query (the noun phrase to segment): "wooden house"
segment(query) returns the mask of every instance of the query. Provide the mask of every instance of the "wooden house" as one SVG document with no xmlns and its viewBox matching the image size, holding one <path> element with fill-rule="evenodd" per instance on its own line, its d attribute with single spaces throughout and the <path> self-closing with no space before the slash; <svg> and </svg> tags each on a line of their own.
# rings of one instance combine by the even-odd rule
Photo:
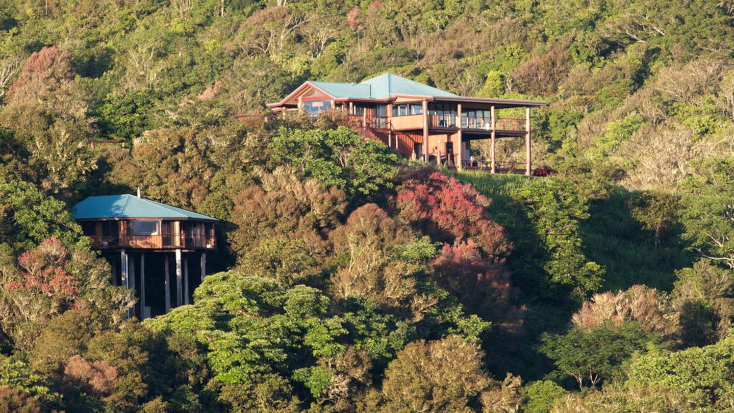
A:
<svg viewBox="0 0 734 413">
<path fill-rule="evenodd" d="M 138 298 L 138 305 L 130 311 L 130 316 L 137 315 L 142 319 L 169 311 L 173 305 L 178 306 L 189 303 L 193 290 L 206 276 L 206 252 L 216 248 L 215 224 L 217 219 L 132 195 L 90 196 L 73 207 L 72 214 L 92 243 L 92 247 L 98 250 L 111 264 L 113 271 L 112 279 L 114 284 L 125 286 L 134 290 Z M 176 283 L 171 284 L 171 272 L 175 273 Z M 172 290 L 177 298 L 172 302 Z"/>
<path fill-rule="evenodd" d="M 381 141 L 404 156 L 432 162 L 439 162 L 449 167 L 461 168 L 483 166 L 492 173 L 502 170 L 496 159 L 496 140 L 506 138 L 525 139 L 525 165 L 521 168 L 511 167 L 531 175 L 531 132 L 530 109 L 548 104 L 541 101 L 506 99 L 463 97 L 392 74 L 387 73 L 358 83 L 344 83 L 307 81 L 279 102 L 267 105 L 276 113 L 292 111 L 303 111 L 315 115 L 331 110 L 346 111 L 352 120 L 350 124 L 364 136 Z M 490 139 L 491 156 L 483 165 L 470 164 L 471 141 Z M 510 118 L 500 116 L 510 108 L 513 113 L 524 112 L 524 118 Z"/>
</svg>

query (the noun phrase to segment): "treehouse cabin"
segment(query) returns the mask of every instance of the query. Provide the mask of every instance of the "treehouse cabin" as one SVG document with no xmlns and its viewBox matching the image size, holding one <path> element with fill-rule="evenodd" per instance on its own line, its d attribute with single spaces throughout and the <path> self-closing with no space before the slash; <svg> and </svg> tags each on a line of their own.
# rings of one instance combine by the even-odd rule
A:
<svg viewBox="0 0 734 413">
<path fill-rule="evenodd" d="M 217 220 L 211 217 L 131 195 L 92 196 L 77 204 L 72 211 L 73 217 L 81 226 L 85 235 L 89 237 L 93 248 L 99 250 L 112 266 L 112 280 L 115 285 L 121 285 L 134 290 L 139 303 L 129 312 L 129 316 L 138 316 L 142 319 L 169 312 L 172 306 L 189 304 L 192 292 L 206 276 L 206 252 L 216 248 L 215 224 Z M 176 276 L 175 284 L 171 284 L 171 271 Z M 172 301 L 171 292 L 175 293 L 175 302 Z"/>
<path fill-rule="evenodd" d="M 441 164 L 451 168 L 472 168 L 485 169 L 493 173 L 507 171 L 531 174 L 531 136 L 530 109 L 548 104 L 540 101 L 463 97 L 388 73 L 357 84 L 307 81 L 279 102 L 267 105 L 276 113 L 286 113 L 292 111 L 304 111 L 309 114 L 316 115 L 332 110 L 344 111 L 349 115 L 350 125 L 364 137 L 380 140 L 406 157 Z M 514 164 L 503 164 L 496 161 L 496 139 L 523 139 L 525 144 L 525 163 L 519 167 Z M 471 142 L 485 139 L 490 141 L 490 159 L 471 162 Z M 512 114 L 516 117 L 502 117 L 503 112 Z M 517 118 L 519 112 L 524 118 Z"/>
</svg>

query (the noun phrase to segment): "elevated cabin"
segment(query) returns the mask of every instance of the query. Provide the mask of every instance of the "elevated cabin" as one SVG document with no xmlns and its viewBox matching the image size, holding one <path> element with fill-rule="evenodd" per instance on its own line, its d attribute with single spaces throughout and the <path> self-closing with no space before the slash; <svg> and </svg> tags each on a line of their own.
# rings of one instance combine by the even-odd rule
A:
<svg viewBox="0 0 734 413">
<path fill-rule="evenodd" d="M 138 305 L 130 311 L 130 316 L 137 315 L 142 319 L 167 312 L 174 306 L 189 304 L 193 289 L 206 277 L 206 252 L 216 249 L 215 218 L 131 195 L 92 196 L 75 205 L 72 214 L 92 243 L 93 248 L 100 251 L 113 268 L 112 280 L 114 284 L 125 286 L 134 290 L 138 299 Z M 176 284 L 171 284 L 171 271 L 176 276 Z M 175 303 L 172 299 L 171 292 L 175 293 Z"/>
<path fill-rule="evenodd" d="M 279 102 L 267 105 L 276 113 L 285 113 L 291 111 L 304 111 L 315 116 L 329 110 L 342 110 L 348 113 L 351 120 L 350 125 L 366 137 L 379 140 L 406 157 L 444 164 L 449 167 L 486 169 L 493 173 L 509 169 L 531 175 L 531 133 L 530 110 L 534 107 L 545 106 L 547 102 L 526 100 L 463 97 L 392 74 L 388 73 L 357 83 L 344 83 L 307 81 Z M 522 169 L 499 164 L 496 159 L 496 140 L 505 138 L 525 139 L 525 164 Z M 490 140 L 490 158 L 484 162 L 470 163 L 471 141 L 482 139 Z M 501 113 L 513 109 L 512 113 L 523 112 L 524 118 L 501 117 Z"/>
</svg>

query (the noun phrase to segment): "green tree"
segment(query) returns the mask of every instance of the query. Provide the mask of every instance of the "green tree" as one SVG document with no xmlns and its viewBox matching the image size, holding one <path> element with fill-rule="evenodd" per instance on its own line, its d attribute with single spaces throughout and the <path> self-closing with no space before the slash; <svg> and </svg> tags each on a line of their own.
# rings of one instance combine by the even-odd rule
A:
<svg viewBox="0 0 734 413">
<path fill-rule="evenodd" d="M 524 210 L 530 223 L 530 227 L 541 243 L 543 256 L 538 264 L 548 276 L 542 282 L 550 288 L 568 289 L 577 299 L 600 288 L 604 269 L 600 265 L 587 259 L 582 250 L 582 240 L 579 233 L 579 221 L 588 218 L 588 201 L 575 191 L 568 183 L 556 178 L 541 180 L 535 180 L 526 185 L 512 191 L 512 197 Z"/>
<path fill-rule="evenodd" d="M 631 322 L 618 326 L 614 326 L 607 322 L 590 329 L 585 329 L 573 327 L 564 335 L 543 334 L 540 351 L 553 360 L 561 377 L 570 376 L 574 378 L 582 390 L 586 382 L 593 388 L 621 373 L 621 364 L 628 359 L 636 352 L 644 351 L 649 345 L 658 343 L 660 338 L 656 334 L 644 332 L 637 323 Z"/>
<path fill-rule="evenodd" d="M 362 139 L 359 134 L 349 128 L 341 126 L 333 130 L 297 130 L 281 129 L 270 145 L 275 161 L 289 165 L 307 177 L 313 177 L 328 187 L 334 186 L 346 192 L 348 196 L 353 197 L 358 194 L 365 196 L 373 195 L 382 189 L 392 187 L 392 179 L 396 176 L 398 159 L 397 155 L 385 146 L 375 141 Z"/>
</svg>

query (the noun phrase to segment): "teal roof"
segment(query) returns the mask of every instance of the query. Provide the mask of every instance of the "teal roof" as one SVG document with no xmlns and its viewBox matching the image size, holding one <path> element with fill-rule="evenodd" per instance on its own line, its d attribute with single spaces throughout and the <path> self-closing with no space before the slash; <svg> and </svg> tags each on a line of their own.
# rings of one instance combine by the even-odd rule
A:
<svg viewBox="0 0 734 413">
<path fill-rule="evenodd" d="M 356 84 L 332 82 L 311 81 L 310 83 L 319 88 L 330 95 L 335 98 L 345 98 L 366 99 L 370 99 L 370 86 L 363 84 Z"/>
<path fill-rule="evenodd" d="M 217 221 L 217 219 L 204 215 L 196 213 L 179 208 L 131 195 L 111 195 L 107 196 L 95 196 L 89 197 L 74 206 L 72 210 L 73 217 L 78 220 L 93 219 L 136 218 L 184 219 L 188 219 L 212 221 Z"/>
<path fill-rule="evenodd" d="M 426 85 L 389 73 L 365 80 L 357 84 L 353 83 L 346 83 L 313 81 L 309 82 L 335 98 L 370 99 L 387 99 L 394 95 L 411 95 L 441 97 L 458 97 L 457 95 Z"/>
<path fill-rule="evenodd" d="M 364 81 L 358 85 L 371 85 L 372 98 L 388 98 L 394 95 L 412 95 L 442 97 L 458 97 L 457 95 L 417 82 L 389 73 L 384 74 Z"/>
</svg>

